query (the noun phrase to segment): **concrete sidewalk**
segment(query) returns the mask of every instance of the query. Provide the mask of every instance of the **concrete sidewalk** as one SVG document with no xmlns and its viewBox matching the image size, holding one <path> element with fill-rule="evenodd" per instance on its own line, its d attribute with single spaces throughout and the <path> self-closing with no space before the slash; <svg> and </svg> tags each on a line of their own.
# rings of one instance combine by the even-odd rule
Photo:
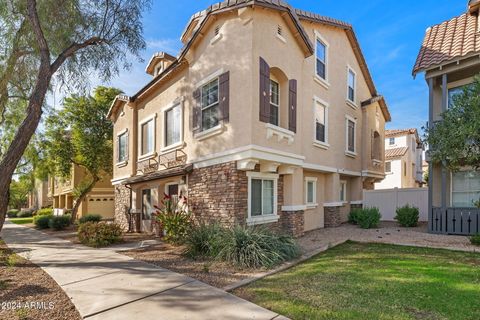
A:
<svg viewBox="0 0 480 320">
<path fill-rule="evenodd" d="M 211 319 L 287 319 L 277 314 L 218 289 L 191 278 L 133 259 L 110 250 L 98 250 L 79 245 L 75 245 L 68 241 L 52 237 L 40 231 L 6 222 L 0 235 L 10 248 L 39 266 L 57 282 L 72 300 L 83 318 L 108 320 L 135 319 L 186 319 L 190 320 Z"/>
</svg>

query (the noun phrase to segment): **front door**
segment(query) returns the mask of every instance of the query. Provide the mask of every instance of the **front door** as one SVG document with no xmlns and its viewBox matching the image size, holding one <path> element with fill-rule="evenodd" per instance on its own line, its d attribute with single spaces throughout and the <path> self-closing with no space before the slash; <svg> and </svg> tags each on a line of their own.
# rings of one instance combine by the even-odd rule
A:
<svg viewBox="0 0 480 320">
<path fill-rule="evenodd" d="M 151 223 L 152 213 L 153 213 L 155 209 L 153 205 L 152 189 L 145 189 L 143 190 L 142 191 L 142 230 L 145 231 L 151 231 Z"/>
</svg>

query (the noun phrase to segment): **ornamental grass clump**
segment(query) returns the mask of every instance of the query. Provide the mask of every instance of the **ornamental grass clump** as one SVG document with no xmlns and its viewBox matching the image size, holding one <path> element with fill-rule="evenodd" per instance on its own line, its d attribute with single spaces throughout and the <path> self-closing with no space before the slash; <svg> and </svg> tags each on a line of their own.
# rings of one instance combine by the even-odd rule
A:
<svg viewBox="0 0 480 320">
<path fill-rule="evenodd" d="M 285 235 L 279 235 L 265 228 L 253 228 L 241 226 L 236 226 L 227 230 L 224 236 L 224 242 L 221 250 L 218 256 L 219 259 L 230 263 L 241 268 L 270 268 L 283 262 L 293 259 L 299 255 L 300 251 L 298 246 L 292 237 Z"/>
<path fill-rule="evenodd" d="M 226 232 L 219 224 L 210 224 L 200 223 L 200 224 L 192 228 L 186 238 L 184 243 L 186 248 L 184 254 L 189 257 L 194 259 L 207 257 L 216 258 L 222 249 Z"/>
</svg>

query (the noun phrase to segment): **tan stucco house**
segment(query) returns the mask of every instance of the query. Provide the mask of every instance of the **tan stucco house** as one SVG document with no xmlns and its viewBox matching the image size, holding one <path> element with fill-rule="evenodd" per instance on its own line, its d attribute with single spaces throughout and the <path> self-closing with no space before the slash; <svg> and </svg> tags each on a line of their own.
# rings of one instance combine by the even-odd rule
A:
<svg viewBox="0 0 480 320">
<path fill-rule="evenodd" d="M 377 92 L 353 29 L 348 23 L 295 9 L 283 1 L 228 1 L 216 4 L 192 16 L 181 37 L 184 47 L 176 58 L 163 52 L 153 56 L 146 69 L 153 79 L 131 97 L 119 96 L 113 104 L 109 115 L 114 124 L 114 135 L 117 139 L 114 150 L 115 219 L 127 225 L 133 213 L 141 216 L 141 230 L 150 231 L 153 206 L 160 204 L 164 194 L 187 196 L 189 209 L 197 218 L 227 224 L 268 225 L 299 236 L 309 230 L 337 225 L 346 220 L 351 206 L 362 206 L 362 189 L 373 189 L 374 183 L 384 179 L 384 125 L 391 118 L 384 99 Z"/>
<path fill-rule="evenodd" d="M 84 169 L 73 164 L 70 179 L 66 180 L 52 176 L 48 178 L 48 197 L 52 198 L 54 213 L 56 215 L 62 215 L 73 209 L 75 198 L 73 193 L 75 188 L 84 180 L 86 173 Z M 81 203 L 77 214 L 77 218 L 90 214 L 96 214 L 100 215 L 105 219 L 114 219 L 114 188 L 111 183 L 111 175 L 105 175 L 101 181 L 97 182 L 92 190 L 88 194 L 85 200 Z"/>
<path fill-rule="evenodd" d="M 375 184 L 375 189 L 410 188 L 415 188 L 422 187 L 424 183 L 423 178 L 422 162 L 423 156 L 423 144 L 420 139 L 417 129 L 413 128 L 405 129 L 386 130 L 385 135 L 385 172 L 386 176 L 384 180 Z"/>
<path fill-rule="evenodd" d="M 480 53 L 480 23 L 479 16 L 480 0 L 469 0 L 467 11 L 458 16 L 427 29 L 424 40 L 416 61 L 413 71 L 414 75 L 424 73 L 429 89 L 429 126 L 433 126 L 435 122 L 442 121 L 442 113 L 452 105 L 454 96 L 462 92 L 463 87 L 473 82 L 474 76 L 480 73 L 480 62 L 478 58 Z M 451 172 L 441 165 L 430 162 L 427 151 L 426 159 L 429 164 L 429 231 L 437 233 L 462 234 L 474 234 L 480 232 L 480 209 L 474 207 L 474 201 L 480 200 L 480 172 L 476 171 L 471 168 L 464 168 L 457 172 Z"/>
<path fill-rule="evenodd" d="M 27 208 L 36 210 L 43 208 L 52 206 L 52 198 L 48 196 L 48 180 L 35 179 L 34 186 L 33 190 L 28 193 L 27 200 Z"/>
</svg>

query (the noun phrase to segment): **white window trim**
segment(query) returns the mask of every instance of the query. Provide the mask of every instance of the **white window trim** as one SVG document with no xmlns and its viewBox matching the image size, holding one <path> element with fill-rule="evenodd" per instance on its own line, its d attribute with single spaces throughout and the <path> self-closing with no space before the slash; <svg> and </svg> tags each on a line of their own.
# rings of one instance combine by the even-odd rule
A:
<svg viewBox="0 0 480 320">
<path fill-rule="evenodd" d="M 314 99 L 314 104 L 313 108 L 314 116 L 316 113 L 317 104 L 319 104 L 325 107 L 325 142 L 320 141 L 316 140 L 316 118 L 315 116 L 313 117 L 314 121 L 313 140 L 313 145 L 320 148 L 327 149 L 330 147 L 329 140 L 329 121 L 328 117 L 329 113 L 329 105 L 327 102 L 316 96 L 314 96 L 313 101 Z"/>
<path fill-rule="evenodd" d="M 348 105 L 354 109 L 357 109 L 358 107 L 357 102 L 356 104 L 357 96 L 357 85 L 358 79 L 356 71 L 349 65 L 347 65 L 347 83 L 346 98 L 346 102 Z M 353 101 L 349 99 L 349 77 L 351 71 L 354 75 L 354 99 Z"/>
<path fill-rule="evenodd" d="M 263 224 L 275 222 L 279 220 L 279 217 L 277 213 L 278 205 L 278 181 L 279 175 L 277 174 L 265 173 L 248 171 L 247 173 L 248 181 L 248 213 L 247 224 L 252 225 Z M 251 212 L 251 198 L 252 200 L 251 189 L 252 191 L 251 185 L 252 179 L 273 180 L 274 195 L 273 214 L 269 215 L 264 215 L 256 217 L 252 217 Z"/>
<path fill-rule="evenodd" d="M 173 150 L 182 148 L 185 146 L 184 135 L 184 102 L 185 98 L 182 96 L 178 102 L 172 102 L 166 107 L 162 109 L 163 125 L 163 135 L 161 152 L 165 152 Z M 167 134 L 166 133 L 166 113 L 177 106 L 180 106 L 180 118 L 181 122 L 180 127 L 180 141 L 176 143 L 167 146 L 166 143 Z"/>
<path fill-rule="evenodd" d="M 450 207 L 454 207 L 453 200 L 453 194 L 456 193 L 461 193 L 459 192 L 454 192 L 453 189 L 453 175 L 454 173 L 450 171 L 450 193 L 449 191 L 450 197 Z M 470 167 L 464 167 L 458 172 L 466 172 L 471 171 L 474 169 Z M 472 203 L 472 207 L 473 209 L 473 205 Z"/>
<path fill-rule="evenodd" d="M 343 200 L 340 199 L 340 202 L 345 204 L 346 203 L 348 202 L 347 197 L 347 181 L 345 180 L 341 180 L 340 183 L 340 191 L 342 191 L 342 186 L 344 186 L 342 196 L 343 196 Z"/>
<path fill-rule="evenodd" d="M 346 135 L 345 144 L 345 154 L 348 156 L 352 157 L 356 157 L 357 155 L 357 144 L 356 146 L 357 138 L 357 120 L 354 118 L 348 115 L 346 115 L 345 118 L 345 131 Z M 353 122 L 354 124 L 354 150 L 353 152 L 349 150 L 348 149 L 348 122 L 349 120 Z"/>
<path fill-rule="evenodd" d="M 224 69 L 225 68 L 220 68 L 204 78 L 197 83 L 196 83 L 194 87 L 197 88 L 201 89 L 201 87 L 207 84 L 213 80 L 217 78 L 225 72 Z"/>
<path fill-rule="evenodd" d="M 314 80 L 321 85 L 327 89 L 330 87 L 329 78 L 328 66 L 329 64 L 329 49 L 330 45 L 329 44 L 321 34 L 316 30 L 314 30 L 314 35 L 315 41 L 314 45 L 315 47 L 314 60 L 315 58 L 314 65 Z M 317 75 L 317 42 L 319 39 L 323 44 L 325 47 L 325 79 L 324 79 Z"/>
<path fill-rule="evenodd" d="M 223 123 L 221 122 L 216 126 L 206 130 L 200 132 L 195 134 L 194 137 L 196 139 L 200 141 L 207 139 L 220 134 L 224 131 L 225 127 Z"/>
<path fill-rule="evenodd" d="M 317 199 L 317 178 L 315 177 L 305 177 L 305 203 L 308 209 L 309 208 L 314 208 L 318 206 Z M 313 202 L 308 202 L 308 183 L 311 183 L 309 182 L 313 182 Z"/>
<path fill-rule="evenodd" d="M 150 116 L 146 118 L 145 118 L 139 122 L 138 130 L 139 132 L 138 137 L 139 141 L 138 146 L 138 154 L 140 155 L 138 158 L 139 161 L 147 159 L 156 156 L 156 121 L 157 113 L 155 113 Z M 142 126 L 146 123 L 153 120 L 153 151 L 149 153 L 145 154 L 142 154 Z"/>
<path fill-rule="evenodd" d="M 212 103 L 206 106 L 202 106 L 202 102 L 200 102 L 200 116 L 202 132 L 211 130 L 212 129 L 218 127 L 218 125 L 208 129 L 204 130 L 203 129 L 203 111 L 211 108 L 216 105 L 220 110 L 220 79 L 218 75 L 216 78 L 214 78 L 210 79 L 210 81 L 204 84 L 199 87 L 200 91 L 200 98 L 203 102 L 203 98 L 202 94 L 203 90 L 202 90 L 204 85 L 205 86 L 211 82 L 217 81 L 218 93 L 217 99 L 218 97 L 218 99 L 216 103 Z M 223 121 L 218 121 L 220 122 L 219 124 Z"/>
<path fill-rule="evenodd" d="M 219 41 L 223 38 L 223 34 L 221 33 L 219 33 L 213 37 L 210 41 L 210 45 L 213 45 Z"/>
<path fill-rule="evenodd" d="M 118 161 L 119 159 L 119 138 L 123 135 L 128 133 L 128 128 L 125 129 L 117 133 L 117 144 L 116 142 L 117 155 L 115 161 L 116 159 L 116 166 L 119 167 L 125 167 L 127 164 L 128 166 L 128 153 L 127 156 L 127 160 L 123 161 Z M 127 139 L 127 152 L 129 149 L 129 139 Z"/>
</svg>

